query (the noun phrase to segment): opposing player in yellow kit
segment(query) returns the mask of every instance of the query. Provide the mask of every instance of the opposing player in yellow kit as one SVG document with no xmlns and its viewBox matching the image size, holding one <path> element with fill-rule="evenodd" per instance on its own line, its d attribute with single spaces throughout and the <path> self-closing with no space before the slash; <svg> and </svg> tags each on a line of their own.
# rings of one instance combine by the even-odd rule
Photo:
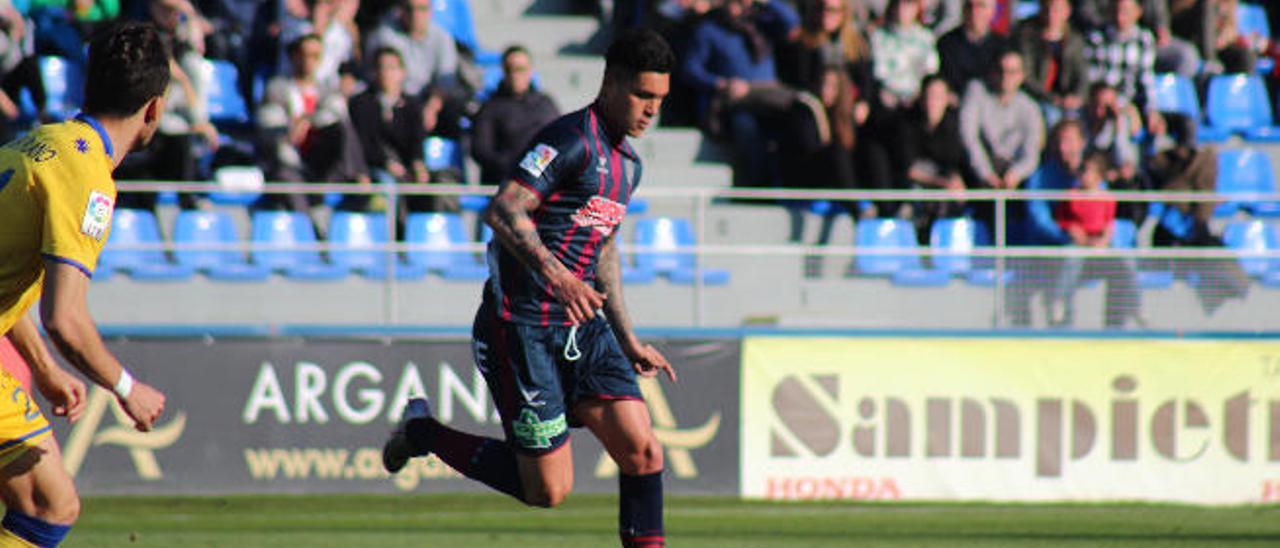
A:
<svg viewBox="0 0 1280 548">
<path fill-rule="evenodd" d="M 164 409 L 164 395 L 150 386 L 136 381 L 107 350 L 88 312 L 86 298 L 89 282 L 109 231 L 116 192 L 111 173 L 129 151 L 146 145 L 156 131 L 164 106 L 163 96 L 169 80 L 169 53 L 158 31 L 148 24 L 125 23 L 91 38 L 86 72 L 84 112 L 73 120 L 39 128 L 0 149 L 0 334 L 7 336 L 32 369 L 32 384 L 52 403 L 54 414 L 76 419 L 85 406 L 85 385 L 54 362 L 28 312 L 38 299 L 41 322 L 64 358 L 97 384 L 111 388 L 140 431 L 148 431 Z M 0 371 L 0 498 L 6 510 L 0 525 L 0 546 L 57 546 L 79 515 L 79 499 L 46 420 L 22 385 L 9 373 Z"/>
</svg>

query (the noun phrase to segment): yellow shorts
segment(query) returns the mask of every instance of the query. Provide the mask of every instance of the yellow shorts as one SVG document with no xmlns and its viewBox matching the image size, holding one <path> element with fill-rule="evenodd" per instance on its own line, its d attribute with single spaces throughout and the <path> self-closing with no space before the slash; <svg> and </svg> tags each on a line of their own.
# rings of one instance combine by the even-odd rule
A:
<svg viewBox="0 0 1280 548">
<path fill-rule="evenodd" d="M 33 399 L 27 392 L 22 383 L 0 366 L 0 467 L 6 466 L 53 434 L 50 426 Z"/>
</svg>

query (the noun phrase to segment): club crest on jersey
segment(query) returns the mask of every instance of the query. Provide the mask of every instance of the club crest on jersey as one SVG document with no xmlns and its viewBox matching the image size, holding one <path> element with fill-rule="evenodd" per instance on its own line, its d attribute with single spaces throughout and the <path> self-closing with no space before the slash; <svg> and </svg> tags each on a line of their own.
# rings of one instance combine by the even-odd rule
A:
<svg viewBox="0 0 1280 548">
<path fill-rule="evenodd" d="M 546 144 L 538 143 L 534 149 L 528 152 L 520 163 L 520 167 L 536 178 L 541 176 L 545 170 L 558 154 L 558 150 Z"/>
<path fill-rule="evenodd" d="M 613 230 L 624 218 L 626 211 L 625 205 L 600 196 L 593 196 L 589 202 L 574 213 L 572 219 L 577 226 L 591 228 L 607 236 L 611 234 Z"/>
<path fill-rule="evenodd" d="M 83 217 L 81 229 L 82 233 L 100 241 L 105 236 L 110 223 L 113 207 L 113 200 L 104 194 L 97 191 L 92 191 Z"/>
</svg>

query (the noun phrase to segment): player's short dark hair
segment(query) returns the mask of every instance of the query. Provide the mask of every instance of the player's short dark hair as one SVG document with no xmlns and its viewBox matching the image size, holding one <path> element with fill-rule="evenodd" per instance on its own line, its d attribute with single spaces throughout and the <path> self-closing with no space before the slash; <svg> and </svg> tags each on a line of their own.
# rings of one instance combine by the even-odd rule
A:
<svg viewBox="0 0 1280 548">
<path fill-rule="evenodd" d="M 665 74 L 671 73 L 676 62 L 674 53 L 665 39 L 654 30 L 645 28 L 633 28 L 623 32 L 616 37 L 606 52 L 606 76 L 611 75 L 633 77 L 644 72 L 653 72 Z"/>
<path fill-rule="evenodd" d="M 170 82 L 170 51 L 160 32 L 150 23 L 122 22 L 94 34 L 90 40 L 85 80 L 84 111 L 92 115 L 129 116 L 135 113 L 151 100 L 164 94 Z"/>
</svg>

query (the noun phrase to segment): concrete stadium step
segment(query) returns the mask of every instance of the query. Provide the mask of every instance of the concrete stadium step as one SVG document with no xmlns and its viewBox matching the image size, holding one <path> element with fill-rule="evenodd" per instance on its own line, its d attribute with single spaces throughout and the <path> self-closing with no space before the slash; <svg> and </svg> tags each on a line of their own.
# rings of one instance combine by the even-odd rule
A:
<svg viewBox="0 0 1280 548">
<path fill-rule="evenodd" d="M 742 244 L 748 242 L 752 244 L 773 245 L 788 243 L 792 234 L 794 217 L 787 209 L 779 206 L 722 204 L 716 204 L 708 210 L 707 238 L 705 244 Z"/>
<path fill-rule="evenodd" d="M 483 23 L 497 19 L 512 19 L 527 15 L 540 14 L 571 14 L 576 13 L 575 0 L 468 0 L 477 26 Z"/>
<path fill-rule="evenodd" d="M 732 170 L 728 165 L 718 164 L 680 164 L 666 161 L 660 158 L 645 162 L 641 189 L 652 187 L 675 187 L 684 188 L 695 187 L 730 188 L 732 181 Z"/>
<path fill-rule="evenodd" d="M 632 142 L 637 151 L 646 162 L 661 162 L 674 165 L 690 165 L 696 162 L 727 163 L 729 159 L 726 149 L 722 146 L 705 139 L 697 129 L 659 127 L 650 131 L 642 138 Z"/>
<path fill-rule="evenodd" d="M 564 56 L 548 54 L 540 56 L 535 53 L 533 63 L 542 90 L 553 98 L 562 111 L 568 112 L 584 107 L 592 101 L 598 92 L 603 77 L 604 63 L 603 58 L 597 57 Z"/>
<path fill-rule="evenodd" d="M 595 34 L 599 27 L 598 21 L 592 17 L 561 15 L 531 15 L 508 19 L 504 18 L 488 20 L 482 24 L 477 22 L 476 29 L 479 41 L 483 47 L 499 51 L 512 44 L 518 43 L 524 46 L 538 58 L 546 58 L 553 54 L 572 53 L 575 45 L 586 44 Z"/>
</svg>

